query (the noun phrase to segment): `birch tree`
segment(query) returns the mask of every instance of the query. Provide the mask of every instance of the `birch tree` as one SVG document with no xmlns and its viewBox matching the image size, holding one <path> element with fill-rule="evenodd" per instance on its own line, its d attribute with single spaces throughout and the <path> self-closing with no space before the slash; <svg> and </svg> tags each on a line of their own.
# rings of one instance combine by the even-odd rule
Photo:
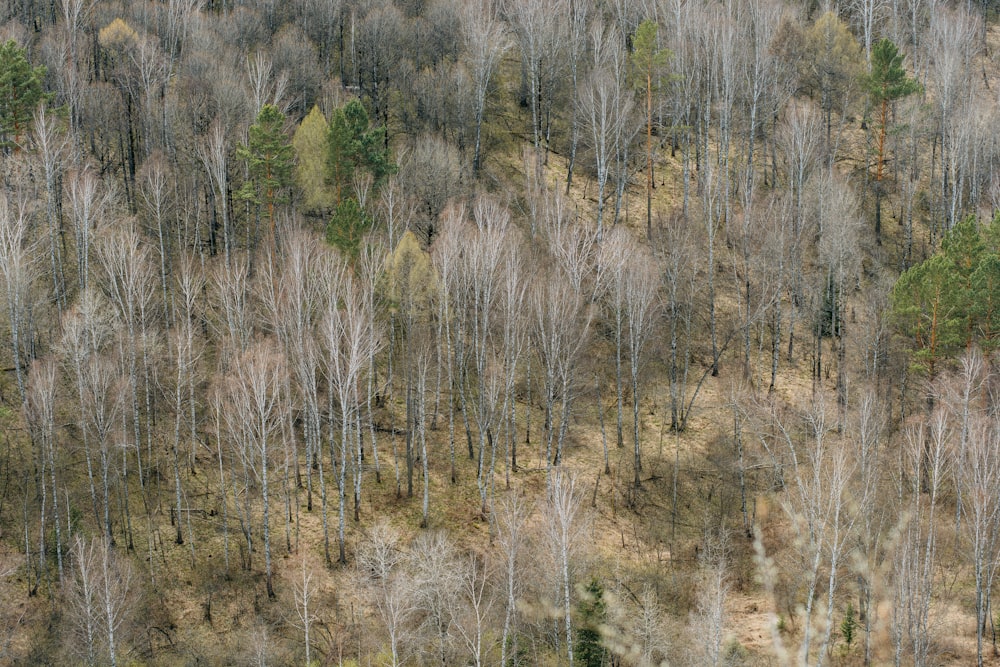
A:
<svg viewBox="0 0 1000 667">
<path fill-rule="evenodd" d="M 0 194 L 0 276 L 3 280 L 10 335 L 10 346 L 20 402 L 24 403 L 26 399 L 26 372 L 29 359 L 31 320 L 31 305 L 30 287 L 35 273 L 33 244 L 29 241 L 30 213 L 28 201 L 22 198 L 12 206 L 5 195 Z"/>
<path fill-rule="evenodd" d="M 284 375 L 286 371 L 284 360 L 267 342 L 257 342 L 235 361 L 230 379 L 228 399 L 231 409 L 226 411 L 225 418 L 239 456 L 252 471 L 260 485 L 262 505 L 266 585 L 268 597 L 274 598 L 270 527 L 270 499 L 271 459 L 274 455 L 283 416 L 282 411 L 288 408 L 282 390 L 285 386 Z"/>
<path fill-rule="evenodd" d="M 504 25 L 499 16 L 499 9 L 494 0 L 478 0 L 474 2 L 465 3 L 461 18 L 465 48 L 470 57 L 470 72 L 473 84 L 474 141 L 473 158 L 473 169 L 477 177 L 481 169 L 482 149 L 482 126 L 485 115 L 487 97 L 494 73 L 504 54 L 511 46 Z"/>
</svg>

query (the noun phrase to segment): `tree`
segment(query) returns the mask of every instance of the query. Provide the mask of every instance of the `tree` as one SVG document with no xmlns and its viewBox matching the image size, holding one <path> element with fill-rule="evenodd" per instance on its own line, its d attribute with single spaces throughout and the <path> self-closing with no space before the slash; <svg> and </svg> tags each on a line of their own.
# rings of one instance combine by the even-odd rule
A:
<svg viewBox="0 0 1000 667">
<path fill-rule="evenodd" d="M 962 488 L 964 501 L 962 507 L 966 529 L 970 534 L 975 582 L 975 597 L 977 653 L 977 666 L 982 667 L 984 635 L 992 614 L 991 603 L 991 590 L 997 571 L 997 555 L 1000 550 L 1000 436 L 992 419 L 986 417 L 975 424 L 964 452 L 960 453 L 956 467 L 957 484 Z"/>
<path fill-rule="evenodd" d="M 272 243 L 276 241 L 275 230 L 275 205 L 287 201 L 286 189 L 290 185 L 293 165 L 293 148 L 284 131 L 285 115 L 273 104 L 265 104 L 257 115 L 255 123 L 249 128 L 247 143 L 238 147 L 236 155 L 246 162 L 249 178 L 238 193 L 240 197 L 265 209 Z"/>
<path fill-rule="evenodd" d="M 341 427 L 339 462 L 337 466 L 339 499 L 338 508 L 338 523 L 339 562 L 346 565 L 345 529 L 346 475 L 349 451 L 354 469 L 355 520 L 359 520 L 361 480 L 361 441 L 355 443 L 354 430 L 360 417 L 359 380 L 372 355 L 381 343 L 369 327 L 371 321 L 366 312 L 369 303 L 363 298 L 349 274 L 341 282 L 339 293 L 327 302 L 327 311 L 320 327 L 327 354 L 325 370 L 331 391 L 331 412 L 333 395 L 337 398 L 340 408 L 339 422 Z M 335 458 L 333 425 L 337 422 L 333 413 L 329 414 L 331 459 Z"/>
<path fill-rule="evenodd" d="M 532 336 L 543 367 L 543 389 L 544 393 L 547 471 L 560 464 L 574 397 L 576 371 L 582 350 L 587 340 L 593 314 L 581 295 L 560 271 L 554 270 L 541 275 L 531 295 Z"/>
<path fill-rule="evenodd" d="M 522 496 L 517 494 L 507 496 L 498 503 L 499 509 L 491 513 L 491 522 L 494 528 L 499 549 L 498 557 L 500 561 L 497 569 L 502 572 L 500 584 L 504 598 L 504 619 L 501 636 L 501 665 L 507 664 L 508 655 L 517 655 L 517 603 L 524 585 L 521 575 L 523 552 L 527 542 L 526 527 L 529 511 Z"/>
<path fill-rule="evenodd" d="M 405 570 L 404 556 L 400 543 L 400 534 L 386 521 L 382 518 L 369 529 L 366 539 L 358 547 L 358 571 L 367 587 L 369 595 L 373 598 L 379 615 L 389 636 L 389 647 L 391 654 L 391 667 L 395 667 L 405 662 L 406 658 L 402 651 L 407 633 L 407 623 L 418 611 L 409 579 Z"/>
<path fill-rule="evenodd" d="M 131 394 L 133 436 L 140 482 L 144 486 L 145 482 L 141 451 L 140 370 L 146 417 L 145 430 L 147 449 L 146 473 L 151 469 L 153 412 L 149 348 L 153 338 L 152 306 L 155 293 L 155 277 L 149 250 L 140 238 L 133 220 L 118 226 L 108 227 L 97 246 L 97 254 L 102 272 L 100 286 L 117 312 L 124 326 L 120 333 L 127 343 L 121 351 L 121 362 L 127 369 L 129 387 Z"/>
<path fill-rule="evenodd" d="M 633 123 L 633 98 L 625 86 L 626 66 L 623 48 L 615 32 L 595 29 L 593 35 L 595 64 L 580 90 L 581 105 L 590 133 L 590 140 L 594 153 L 597 181 L 597 239 L 602 239 L 605 202 L 605 190 L 610 174 L 612 162 L 625 148 L 621 142 L 630 143 L 636 128 Z"/>
<path fill-rule="evenodd" d="M 576 654 L 578 663 L 586 667 L 602 667 L 605 663 L 605 650 L 601 643 L 601 627 L 605 622 L 606 604 L 603 598 L 603 588 L 597 579 L 593 578 L 584 589 L 584 594 L 578 605 L 580 619 L 576 632 Z"/>
<path fill-rule="evenodd" d="M 882 185 L 887 148 L 886 141 L 890 120 L 891 106 L 895 101 L 920 91 L 921 87 L 917 81 L 909 77 L 903 67 L 903 56 L 891 40 L 884 38 L 874 44 L 871 57 L 871 71 L 864 81 L 865 87 L 877 115 L 875 123 L 877 134 L 875 138 L 876 161 L 875 186 L 876 199 L 875 228 L 876 243 L 881 244 L 881 215 Z"/>
<path fill-rule="evenodd" d="M 264 342 L 251 346 L 234 364 L 229 386 L 230 408 L 225 415 L 230 432 L 234 437 L 233 445 L 245 466 L 253 471 L 260 484 L 263 512 L 263 532 L 267 596 L 274 599 L 270 530 L 270 464 L 286 405 L 282 391 L 285 386 L 284 377 L 286 372 L 283 358 Z"/>
<path fill-rule="evenodd" d="M 547 122 L 551 112 L 553 83 L 547 75 L 552 74 L 554 79 L 555 69 L 561 60 L 558 52 L 561 36 L 559 19 L 566 11 L 565 0 L 554 2 L 542 2 L 538 0 L 517 0 L 507 7 L 508 16 L 514 30 L 521 49 L 522 63 L 522 104 L 531 109 L 532 139 L 535 152 L 535 165 L 539 172 L 544 161 L 541 148 L 543 138 L 547 148 L 551 123 Z"/>
<path fill-rule="evenodd" d="M 898 330 L 910 340 L 913 364 L 933 377 L 940 361 L 956 353 L 961 347 L 977 344 L 992 348 L 996 343 L 997 323 L 997 305 L 1000 296 L 996 270 L 1000 262 L 993 239 L 996 230 L 1000 228 L 996 219 L 989 227 L 980 228 L 973 216 L 955 225 L 942 242 L 942 249 L 930 258 L 904 272 L 893 287 L 892 310 Z"/>
<path fill-rule="evenodd" d="M 229 194 L 228 149 L 225 130 L 221 121 L 217 118 L 212 125 L 205 142 L 199 149 L 199 156 L 208 174 L 212 189 L 212 194 L 222 219 L 223 235 L 223 247 L 226 266 L 230 266 L 232 245 L 229 214 Z M 216 246 L 216 228 L 213 222 L 210 246 L 214 255 L 217 251 Z"/>
<path fill-rule="evenodd" d="M 121 652 L 123 624 L 132 617 L 134 579 L 132 569 L 127 560 L 119 559 L 108 542 L 97 538 L 90 540 L 78 535 L 73 550 L 75 570 L 75 581 L 69 592 L 68 606 L 74 626 L 75 633 L 81 641 L 73 647 L 87 665 L 108 664 L 114 667 L 118 664 Z"/>
<path fill-rule="evenodd" d="M 384 127 L 370 128 L 368 115 L 362 103 L 355 99 L 333 111 L 327 135 L 327 177 L 334 189 L 336 203 L 339 208 L 344 198 L 344 191 L 353 186 L 356 172 L 363 171 L 370 173 L 377 185 L 396 170 L 396 166 L 392 161 L 386 143 Z"/>
<path fill-rule="evenodd" d="M 46 216 L 48 225 L 54 293 L 58 308 L 62 310 L 66 304 L 66 288 L 62 256 L 65 242 L 59 213 L 61 208 L 63 171 L 65 164 L 72 155 L 71 140 L 54 114 L 46 111 L 45 104 L 40 104 L 33 116 L 35 154 L 44 176 L 45 190 Z"/>
<path fill-rule="evenodd" d="M 860 47 L 848 27 L 832 12 L 826 12 L 809 28 L 804 37 L 803 56 L 799 61 L 801 83 L 810 94 L 816 98 L 822 111 L 826 130 L 826 150 L 828 159 L 832 159 L 832 116 L 835 111 L 842 114 L 847 110 L 863 66 L 863 61 Z"/>
<path fill-rule="evenodd" d="M 790 575 L 798 578 L 797 589 L 804 585 L 804 602 L 798 609 L 803 629 L 797 664 L 811 665 L 811 651 L 816 650 L 817 664 L 821 664 L 833 632 L 832 616 L 842 563 L 851 539 L 856 516 L 848 505 L 848 485 L 858 463 L 845 444 L 835 439 L 827 419 L 825 406 L 821 394 L 797 424 L 781 418 L 772 406 L 766 416 L 773 431 L 762 435 L 760 440 L 771 456 L 782 460 L 784 488 L 781 500 L 782 507 L 793 525 L 798 553 L 798 568 Z"/>
<path fill-rule="evenodd" d="M 428 640 L 436 644 L 434 662 L 443 665 L 456 663 L 450 659 L 453 640 L 452 630 L 456 623 L 456 617 L 463 584 L 463 567 L 455 546 L 447 534 L 441 531 L 425 531 L 418 535 L 410 549 L 408 561 L 409 569 L 412 574 L 412 596 L 422 614 L 421 628 L 428 634 Z"/>
<path fill-rule="evenodd" d="M 38 459 L 41 464 L 38 485 L 41 489 L 39 531 L 40 536 L 39 555 L 39 571 L 44 572 L 46 567 L 47 539 L 46 511 L 50 491 L 56 544 L 55 543 L 59 581 L 63 581 L 64 573 L 62 527 L 60 520 L 60 490 L 57 484 L 56 432 L 55 427 L 56 392 L 56 365 L 50 357 L 32 364 L 28 379 L 29 383 L 25 411 L 32 438 L 39 447 Z M 44 478 L 47 468 L 50 479 Z"/>
<path fill-rule="evenodd" d="M 639 404 L 640 400 L 639 381 L 642 353 L 657 321 L 658 311 L 657 295 L 659 286 L 659 277 L 652 258 L 640 251 L 631 256 L 626 265 L 624 279 L 624 303 L 627 325 L 627 336 L 630 364 L 630 373 L 632 388 L 634 463 L 634 482 L 637 489 L 640 485 L 641 457 L 640 441 Z"/>
<path fill-rule="evenodd" d="M 22 403 L 26 400 L 25 370 L 28 362 L 29 341 L 25 339 L 30 331 L 31 309 L 30 287 L 35 271 L 34 244 L 29 242 L 30 217 L 27 202 L 22 200 L 12 207 L 4 195 L 0 193 L 0 278 L 5 292 L 13 362 L 19 395 Z"/>
<path fill-rule="evenodd" d="M 934 85 L 941 147 L 939 152 L 943 219 L 946 231 L 957 222 L 958 210 L 964 194 L 963 181 L 972 181 L 968 161 L 971 130 L 985 116 L 983 107 L 975 101 L 978 92 L 974 89 L 976 78 L 974 72 L 980 44 L 976 37 L 979 32 L 979 21 L 958 6 L 953 12 L 944 8 L 931 14 L 929 22 L 931 63 L 930 72 Z"/>
<path fill-rule="evenodd" d="M 329 126 L 324 115 L 318 106 L 314 106 L 302 121 L 292 137 L 292 145 L 296 157 L 294 171 L 294 178 L 302 197 L 299 206 L 307 212 L 325 212 L 333 209 L 336 205 L 334 194 L 327 185 L 326 178 L 327 143 Z"/>
<path fill-rule="evenodd" d="M 26 52 L 12 39 L 0 45 L 0 147 L 6 151 L 20 148 L 22 139 L 28 133 L 35 110 L 39 103 L 47 98 L 42 85 L 47 69 L 43 66 L 32 67 L 26 56 Z"/>
<path fill-rule="evenodd" d="M 572 626 L 571 599 L 573 588 L 572 576 L 574 568 L 575 554 L 589 526 L 589 521 L 583 508 L 582 495 L 575 476 L 559 467 L 555 467 L 549 476 L 547 485 L 546 528 L 559 583 L 556 605 L 561 606 L 569 664 L 574 664 L 574 638 Z"/>
<path fill-rule="evenodd" d="M 653 95 L 658 85 L 658 79 L 671 54 L 669 49 L 659 47 L 657 36 L 658 27 L 655 21 L 648 19 L 639 24 L 633 39 L 632 63 L 638 78 L 637 85 L 646 93 L 646 135 L 647 171 L 646 198 L 647 238 L 652 239 L 652 218 L 653 158 L 652 136 L 653 130 Z"/>
<path fill-rule="evenodd" d="M 310 606 L 317 592 L 318 585 L 313 582 L 313 574 L 311 568 L 307 566 L 305 557 L 301 563 L 301 584 L 296 583 L 294 587 L 295 610 L 304 635 L 305 663 L 306 667 L 312 667 L 311 654 L 311 643 L 310 632 L 312 627 L 319 619 L 314 610 L 310 611 Z"/>
<path fill-rule="evenodd" d="M 474 90 L 474 110 L 475 132 L 473 162 L 474 173 L 478 175 L 481 168 L 482 125 L 484 118 L 487 94 L 493 74 L 505 51 L 511 46 L 505 33 L 503 22 L 499 20 L 497 3 L 492 0 L 481 0 L 464 4 L 465 10 L 461 15 L 466 48 L 471 57 L 471 73 Z"/>
</svg>

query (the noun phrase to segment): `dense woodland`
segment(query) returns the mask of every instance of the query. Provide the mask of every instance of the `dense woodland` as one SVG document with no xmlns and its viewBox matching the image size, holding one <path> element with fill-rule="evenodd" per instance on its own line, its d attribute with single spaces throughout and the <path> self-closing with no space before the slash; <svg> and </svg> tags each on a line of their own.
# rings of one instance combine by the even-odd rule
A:
<svg viewBox="0 0 1000 667">
<path fill-rule="evenodd" d="M 846 0 L 839 4 L 766 0 L 6 0 L 0 10 L 0 664 L 613 665 L 997 665 L 996 581 L 1000 558 L 1000 299 L 1000 69 L 992 1 Z"/>
</svg>

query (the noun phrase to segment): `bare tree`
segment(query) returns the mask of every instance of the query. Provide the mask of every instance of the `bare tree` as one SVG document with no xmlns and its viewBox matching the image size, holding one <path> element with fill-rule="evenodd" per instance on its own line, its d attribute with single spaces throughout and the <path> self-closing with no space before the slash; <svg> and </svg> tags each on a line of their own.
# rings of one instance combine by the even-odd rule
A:
<svg viewBox="0 0 1000 667">
<path fill-rule="evenodd" d="M 28 376 L 28 394 L 23 408 L 33 444 L 37 447 L 35 466 L 36 473 L 35 484 L 38 490 L 38 576 L 48 579 L 49 527 L 47 521 L 49 508 L 51 504 L 56 541 L 55 548 L 60 583 L 63 578 L 63 559 L 62 526 L 59 520 L 59 488 L 56 483 L 55 422 L 55 398 L 56 365 L 51 359 L 40 359 L 32 364 Z"/>
<path fill-rule="evenodd" d="M 504 424 L 505 446 L 505 487 L 510 487 L 510 470 L 517 470 L 517 453 L 515 383 L 527 335 L 527 286 L 530 281 L 525 279 L 527 264 L 516 233 L 513 229 L 506 237 L 506 244 L 500 278 L 499 313 L 502 331 L 502 363 L 504 382 L 500 422 Z"/>
<path fill-rule="evenodd" d="M 818 247 L 819 259 L 825 269 L 823 293 L 828 302 L 829 320 L 823 324 L 827 331 L 817 331 L 817 359 L 821 359 L 822 335 L 826 332 L 837 339 L 837 402 L 840 409 L 838 425 L 844 427 L 847 402 L 847 345 L 845 333 L 847 300 L 860 268 L 858 246 L 861 227 L 857 203 L 851 190 L 831 173 L 828 180 L 821 182 L 818 195 L 818 220 L 820 235 Z M 815 370 L 817 377 L 821 370 L 818 366 Z"/>
<path fill-rule="evenodd" d="M 578 2 L 574 0 L 568 3 L 568 24 L 565 29 L 565 47 L 567 52 L 565 56 L 569 63 L 571 85 L 570 98 L 571 109 L 570 122 L 570 143 L 567 167 L 566 188 L 565 192 L 569 195 L 579 142 L 580 91 L 579 86 L 583 56 L 587 48 L 588 16 L 589 2 Z"/>
<path fill-rule="evenodd" d="M 149 250 L 139 237 L 135 224 L 131 221 L 106 229 L 96 248 L 102 272 L 101 287 L 116 311 L 124 327 L 122 334 L 127 343 L 121 353 L 123 367 L 126 369 L 131 401 L 131 418 L 140 484 L 144 486 L 149 469 L 144 470 L 142 462 L 142 424 L 140 404 L 140 374 L 146 421 L 147 468 L 152 465 L 152 384 L 150 378 L 151 368 L 149 350 L 152 334 L 152 307 L 155 290 L 153 272 Z"/>
<path fill-rule="evenodd" d="M 939 152 L 941 215 L 944 232 L 952 228 L 959 218 L 967 186 L 973 179 L 968 158 L 970 145 L 976 122 L 983 110 L 983 106 L 973 101 L 977 94 L 976 77 L 973 73 L 979 53 L 980 42 L 976 38 L 980 28 L 978 19 L 960 8 L 952 11 L 942 7 L 931 14 L 929 22 L 929 50 L 932 55 L 929 73 L 934 85 L 941 147 Z"/>
<path fill-rule="evenodd" d="M 90 260 L 93 230 L 104 216 L 112 203 L 111 194 L 102 188 L 102 183 L 90 167 L 86 166 L 71 173 L 68 179 L 68 201 L 73 223 L 78 273 L 78 290 L 83 291 L 88 289 L 90 277 Z"/>
<path fill-rule="evenodd" d="M 35 273 L 33 244 L 29 240 L 30 216 L 29 203 L 22 197 L 12 208 L 4 194 L 0 194 L 0 272 L 5 293 L 11 340 L 12 358 L 21 404 L 26 400 L 25 370 L 28 362 L 29 341 L 24 339 L 30 330 L 31 299 L 30 288 Z"/>
<path fill-rule="evenodd" d="M 75 566 L 75 581 L 70 593 L 69 600 L 78 635 L 84 640 L 78 650 L 85 663 L 92 665 L 106 662 L 114 667 L 118 664 L 122 651 L 124 623 L 131 618 L 132 610 L 133 580 L 132 569 L 127 561 L 118 558 L 108 542 L 96 538 L 89 541 L 77 535 L 73 551 Z"/>
<path fill-rule="evenodd" d="M 470 67 L 474 90 L 473 99 L 475 131 L 473 158 L 474 173 L 478 175 L 481 168 L 482 125 L 485 113 L 486 100 L 493 74 L 504 54 L 511 46 L 503 23 L 499 17 L 499 9 L 494 0 L 478 0 L 463 4 L 464 10 L 461 16 L 466 51 L 470 57 Z"/>
<path fill-rule="evenodd" d="M 275 76 L 271 60 L 267 54 L 261 51 L 256 51 L 253 55 L 247 58 L 245 84 L 251 115 L 256 115 L 264 105 L 268 104 L 276 106 L 283 111 L 287 110 L 287 105 L 283 100 L 288 82 L 283 72 Z"/>
<path fill-rule="evenodd" d="M 234 436 L 238 455 L 253 472 L 260 484 L 263 514 L 263 534 L 267 593 L 269 598 L 274 598 L 270 532 L 270 465 L 276 438 L 283 419 L 283 410 L 288 409 L 283 394 L 285 369 L 284 360 L 265 341 L 252 345 L 233 365 L 228 397 L 231 408 L 225 415 L 229 430 Z"/>
<path fill-rule="evenodd" d="M 769 417 L 775 431 L 769 436 L 762 437 L 762 444 L 771 455 L 780 459 L 788 470 L 786 491 L 782 499 L 783 509 L 793 522 L 802 571 L 798 574 L 805 586 L 805 602 L 800 611 L 803 631 L 798 658 L 798 664 L 822 664 L 833 632 L 832 614 L 842 560 L 851 537 L 856 516 L 848 511 L 846 490 L 858 461 L 849 455 L 845 446 L 831 435 L 825 406 L 821 397 L 803 417 L 804 432 L 800 435 L 789 423 L 773 413 Z"/>
<path fill-rule="evenodd" d="M 933 415 L 907 427 L 903 447 L 903 461 L 907 484 L 905 502 L 910 515 L 903 528 L 898 547 L 893 555 L 893 612 L 890 625 L 892 631 L 896 664 L 900 664 L 907 643 L 913 664 L 920 666 L 930 664 L 932 640 L 931 608 L 938 544 L 937 512 L 943 483 L 952 464 L 952 431 L 945 411 L 938 411 Z"/>
<path fill-rule="evenodd" d="M 566 11 L 562 0 L 555 3 L 544 3 L 537 0 L 518 0 L 507 7 L 508 17 L 514 28 L 521 50 L 524 73 L 527 77 L 523 95 L 531 111 L 533 145 L 535 150 L 537 168 L 542 169 L 542 143 L 548 148 L 552 94 L 555 83 L 555 70 L 560 60 L 557 54 L 562 36 L 561 25 L 558 20 Z"/>
<path fill-rule="evenodd" d="M 700 558 L 698 595 L 695 607 L 691 614 L 690 625 L 694 642 L 700 658 L 699 664 L 718 666 L 724 661 L 722 644 L 727 623 L 726 602 L 731 587 L 727 571 L 728 567 L 724 541 L 717 538 L 709 538 Z"/>
<path fill-rule="evenodd" d="M 594 64 L 580 91 L 581 104 L 590 133 L 590 143 L 594 152 L 597 186 L 597 240 L 601 240 L 603 232 L 603 222 L 606 197 L 605 190 L 611 174 L 612 162 L 623 149 L 621 142 L 629 143 L 639 127 L 632 117 L 634 101 L 626 86 L 627 59 L 616 32 L 606 29 L 596 23 L 591 35 L 594 53 Z"/>
<path fill-rule="evenodd" d="M 294 595 L 296 615 L 304 635 L 303 639 L 305 651 L 305 666 L 309 667 L 313 664 L 311 660 L 311 648 L 312 640 L 310 634 L 313 624 L 320 619 L 315 612 L 315 606 L 311 609 L 310 605 L 314 602 L 314 598 L 317 592 L 317 585 L 313 580 L 313 573 L 306 563 L 306 559 L 302 557 L 301 568 L 301 583 L 294 584 Z"/>
<path fill-rule="evenodd" d="M 399 532 L 384 520 L 379 520 L 370 529 L 366 538 L 359 546 L 357 564 L 360 576 L 367 585 L 388 635 L 392 667 L 406 662 L 405 644 L 408 637 L 408 622 L 417 612 L 410 587 L 411 583 L 406 570 Z"/>
<path fill-rule="evenodd" d="M 222 242 L 226 266 L 229 267 L 231 262 L 231 236 L 229 210 L 228 150 L 225 127 L 221 121 L 217 119 L 212 125 L 206 138 L 206 143 L 201 147 L 199 155 L 211 182 L 213 196 L 216 208 L 222 220 L 223 234 Z M 215 227 L 213 225 L 211 237 L 213 253 L 216 249 Z"/>
<path fill-rule="evenodd" d="M 532 337 L 543 367 L 543 386 L 545 406 L 546 466 L 548 472 L 560 463 L 574 397 L 576 371 L 581 352 L 587 340 L 592 311 L 585 303 L 579 291 L 575 290 L 559 269 L 547 271 L 548 275 L 541 276 L 531 296 L 533 326 Z"/>
<path fill-rule="evenodd" d="M 513 494 L 505 497 L 499 504 L 499 510 L 495 508 L 492 516 L 496 533 L 496 539 L 500 549 L 501 562 L 497 568 L 502 571 L 502 587 L 504 598 L 504 620 L 500 643 L 501 649 L 501 657 L 500 664 L 507 664 L 508 656 L 517 654 L 518 635 L 517 620 L 517 604 L 523 585 L 520 565 L 526 543 L 526 523 L 529 511 L 521 494 Z"/>
<path fill-rule="evenodd" d="M 51 358 L 37 360 L 32 364 L 28 378 L 28 393 L 25 407 L 33 439 L 39 447 L 39 485 L 41 492 L 39 530 L 39 570 L 44 573 L 46 566 L 45 560 L 48 549 L 46 542 L 47 531 L 46 514 L 50 492 L 55 536 L 55 545 L 59 579 L 61 583 L 64 575 L 62 526 L 60 508 L 60 489 L 57 483 L 56 432 L 55 416 L 56 402 L 56 365 Z"/>
<path fill-rule="evenodd" d="M 55 300 L 61 311 L 66 305 L 66 289 L 62 254 L 64 242 L 60 213 L 62 198 L 62 173 L 65 163 L 71 158 L 72 146 L 70 138 L 53 116 L 42 105 L 35 111 L 33 122 L 35 145 L 45 184 L 46 216 L 49 231 L 50 255 Z"/>
<path fill-rule="evenodd" d="M 365 312 L 365 303 L 350 276 L 345 276 L 337 300 L 331 299 L 321 326 L 327 357 L 325 370 L 332 389 L 331 396 L 335 393 L 340 407 L 339 423 L 341 428 L 339 465 L 337 467 L 339 497 L 338 524 L 339 563 L 346 564 L 346 554 L 344 542 L 347 456 L 350 451 L 354 473 L 355 520 L 359 519 L 361 479 L 361 444 L 352 434 L 359 416 L 359 379 L 369 360 L 371 347 L 378 348 L 380 343 L 375 332 L 369 329 L 370 321 Z M 334 455 L 334 414 L 329 415 L 331 459 Z"/>
<path fill-rule="evenodd" d="M 880 25 L 884 20 L 887 7 L 885 0 L 854 0 L 848 5 L 853 15 L 854 22 L 858 24 L 859 30 L 862 36 L 862 42 L 864 49 L 865 59 L 870 69 L 872 47 L 873 43 L 880 32 Z"/>
<path fill-rule="evenodd" d="M 411 546 L 408 556 L 408 567 L 412 580 L 414 600 L 418 609 L 422 612 L 421 627 L 429 635 L 428 639 L 435 645 L 434 661 L 443 665 L 452 662 L 455 618 L 462 588 L 462 563 L 454 545 L 446 533 L 439 531 L 426 531 L 419 534 Z"/>
<path fill-rule="evenodd" d="M 163 308 L 166 322 L 173 323 L 174 319 L 171 284 L 168 278 L 168 267 L 173 264 L 172 245 L 168 229 L 170 210 L 170 185 L 173 181 L 173 175 L 165 158 L 159 154 L 154 154 L 144 164 L 140 174 L 139 193 L 151 219 L 157 240 Z"/>
<path fill-rule="evenodd" d="M 465 229 L 465 209 L 458 207 L 448 208 L 442 217 L 441 230 L 432 248 L 432 259 L 442 287 L 437 300 L 438 306 L 437 322 L 438 358 L 442 360 L 447 372 L 448 432 L 451 483 L 455 484 L 457 480 L 455 453 L 455 394 L 461 370 L 456 368 L 460 352 L 460 331 L 455 312 L 455 302 L 465 303 L 461 299 L 461 274 L 458 265 L 461 260 L 463 233 Z"/>
<path fill-rule="evenodd" d="M 497 357 L 502 345 L 502 337 L 497 336 L 496 316 L 501 297 L 500 272 L 503 265 L 504 238 L 509 229 L 510 213 L 496 200 L 481 195 L 474 207 L 475 228 L 469 231 L 474 234 L 459 265 L 466 291 L 465 327 L 473 366 L 475 386 L 470 388 L 473 396 L 472 410 L 478 432 L 477 461 L 477 481 L 480 491 L 482 515 L 486 516 L 487 493 L 494 471 L 491 463 L 495 456 L 494 429 L 502 415 L 500 401 L 502 388 L 505 382 Z"/>
<path fill-rule="evenodd" d="M 640 439 L 639 406 L 640 399 L 639 382 L 642 354 L 657 321 L 658 307 L 659 275 L 654 266 L 653 259 L 639 249 L 631 255 L 626 265 L 624 285 L 624 301 L 627 323 L 627 336 L 629 353 L 633 411 L 633 433 L 635 477 L 634 482 L 637 489 L 640 485 L 641 458 Z"/>
<path fill-rule="evenodd" d="M 967 441 L 957 454 L 955 470 L 956 482 L 962 489 L 962 510 L 965 520 L 964 525 L 969 534 L 972 550 L 971 556 L 975 582 L 975 606 L 977 625 L 977 665 L 983 666 L 983 639 L 991 617 L 991 591 L 997 568 L 997 558 L 1000 551 L 1000 433 L 993 418 L 985 417 L 973 420 Z M 967 373 L 972 376 L 978 375 L 976 366 L 982 366 L 977 354 L 965 359 Z"/>
<path fill-rule="evenodd" d="M 479 554 L 471 553 L 465 556 L 465 561 L 460 569 L 462 577 L 461 586 L 461 598 L 464 613 L 458 616 L 456 626 L 468 653 L 468 662 L 475 667 L 483 667 L 491 650 L 489 628 L 493 620 L 491 611 L 495 600 L 488 584 L 490 580 L 489 561 Z"/>
<path fill-rule="evenodd" d="M 819 116 L 811 106 L 794 101 L 789 103 L 782 121 L 778 128 L 776 140 L 782 151 L 793 209 L 792 216 L 792 233 L 788 243 L 789 273 L 791 280 L 791 293 L 788 330 L 788 359 L 792 357 L 795 340 L 795 326 L 800 315 L 804 293 L 803 262 L 808 236 L 807 221 L 812 217 L 807 215 L 805 198 L 806 194 L 806 185 L 818 162 L 822 129 Z"/>
<path fill-rule="evenodd" d="M 188 430 L 185 434 L 189 440 L 188 468 L 194 471 L 196 445 L 198 441 L 195 388 L 197 365 L 202 353 L 202 343 L 194 332 L 199 323 L 195 320 L 199 314 L 198 302 L 206 284 L 206 280 L 196 259 L 188 253 L 180 258 L 176 276 L 179 306 L 177 316 L 177 327 L 173 334 L 174 360 L 176 368 L 176 384 L 174 390 L 175 414 L 173 454 L 176 510 L 177 519 L 175 540 L 176 544 L 183 544 L 182 525 L 181 451 L 182 427 L 186 418 Z"/>
<path fill-rule="evenodd" d="M 210 273 L 210 295 L 215 317 L 214 324 L 221 339 L 220 365 L 225 369 L 234 357 L 238 356 L 248 348 L 255 332 L 251 299 L 250 274 L 249 261 L 242 255 L 237 255 L 227 265 L 217 264 Z"/>
<path fill-rule="evenodd" d="M 573 571 L 572 564 L 583 537 L 589 528 L 589 524 L 583 508 L 582 495 L 574 476 L 560 467 L 556 467 L 550 473 L 547 494 L 547 535 L 554 554 L 554 560 L 558 573 L 559 584 L 557 602 L 561 606 L 569 665 L 573 664 L 573 647 L 572 614 L 571 597 L 573 590 Z"/>
<path fill-rule="evenodd" d="M 78 405 L 77 425 L 80 430 L 86 465 L 91 499 L 95 520 L 98 525 L 102 524 L 98 507 L 91 441 L 91 430 L 88 426 L 87 391 L 87 376 L 90 360 L 103 347 L 110 335 L 110 316 L 95 292 L 88 290 L 79 295 L 78 302 L 67 313 L 62 322 L 62 333 L 57 347 L 62 363 L 72 376 Z"/>
<path fill-rule="evenodd" d="M 115 371 L 113 362 L 104 355 L 95 353 L 87 358 L 83 371 L 81 404 L 87 419 L 84 427 L 92 433 L 96 442 L 100 459 L 102 491 L 103 528 L 106 540 L 113 546 L 115 542 L 111 519 L 111 477 L 113 470 L 114 443 L 112 441 L 125 398 L 121 378 Z"/>
</svg>

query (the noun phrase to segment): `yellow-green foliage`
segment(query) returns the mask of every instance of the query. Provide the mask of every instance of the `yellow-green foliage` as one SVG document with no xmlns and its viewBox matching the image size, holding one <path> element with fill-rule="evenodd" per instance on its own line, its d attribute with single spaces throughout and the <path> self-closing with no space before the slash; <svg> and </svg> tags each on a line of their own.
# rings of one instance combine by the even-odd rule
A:
<svg viewBox="0 0 1000 667">
<path fill-rule="evenodd" d="M 422 317 L 429 316 L 431 305 L 438 288 L 438 279 L 432 264 L 429 253 L 422 249 L 415 235 L 410 231 L 405 231 L 395 249 L 386 261 L 386 274 L 390 298 L 397 306 L 412 310 L 409 314 L 414 317 Z"/>
<path fill-rule="evenodd" d="M 328 122 L 317 105 L 310 112 L 303 120 L 294 134 L 292 142 L 298 160 L 295 170 L 295 181 L 302 194 L 302 209 L 312 213 L 321 213 L 332 210 L 335 204 L 334 192 L 326 183 L 326 165 Z"/>
</svg>

